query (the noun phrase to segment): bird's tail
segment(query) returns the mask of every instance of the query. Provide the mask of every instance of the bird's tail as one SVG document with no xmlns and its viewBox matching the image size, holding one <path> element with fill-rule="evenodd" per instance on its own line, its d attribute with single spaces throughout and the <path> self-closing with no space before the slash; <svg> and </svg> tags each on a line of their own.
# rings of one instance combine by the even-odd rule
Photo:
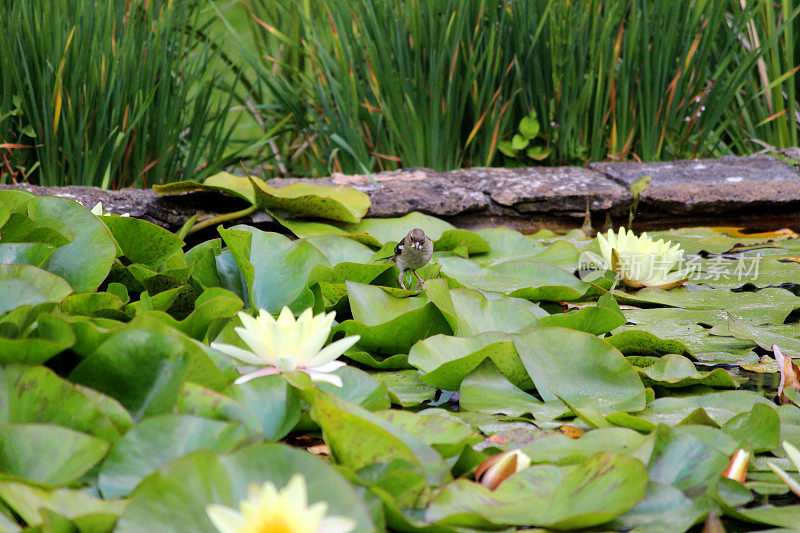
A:
<svg viewBox="0 0 800 533">
<path fill-rule="evenodd" d="M 394 255 L 390 256 L 389 256 L 381 258 L 375 259 L 375 261 L 392 260 L 394 260 L 396 256 Z"/>
</svg>

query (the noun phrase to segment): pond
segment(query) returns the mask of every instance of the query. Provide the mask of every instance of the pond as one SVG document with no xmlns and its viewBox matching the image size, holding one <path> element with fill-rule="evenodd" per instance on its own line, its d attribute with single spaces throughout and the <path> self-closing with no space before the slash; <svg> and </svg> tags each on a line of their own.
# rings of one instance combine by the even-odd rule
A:
<svg viewBox="0 0 800 533">
<path fill-rule="evenodd" d="M 500 227 L 469 231 L 417 212 L 398 218 L 369 219 L 360 194 L 317 189 L 278 193 L 256 186 L 239 193 L 272 212 L 283 233 L 246 226 L 218 227 L 215 237 L 188 247 L 179 236 L 143 220 L 90 211 L 71 200 L 0 191 L 0 514 L 0 526 L 39 527 L 57 521 L 92 531 L 242 531 L 241 505 L 258 510 L 260 519 L 333 523 L 343 531 L 465 531 L 531 527 L 571 530 L 592 527 L 618 531 L 684 531 L 719 517 L 727 528 L 742 530 L 795 526 L 800 520 L 793 446 L 800 446 L 799 383 L 788 374 L 780 401 L 777 347 L 788 358 L 800 356 L 800 239 L 791 231 L 747 233 L 731 228 L 694 227 L 641 234 L 538 231 L 531 235 Z"/>
</svg>

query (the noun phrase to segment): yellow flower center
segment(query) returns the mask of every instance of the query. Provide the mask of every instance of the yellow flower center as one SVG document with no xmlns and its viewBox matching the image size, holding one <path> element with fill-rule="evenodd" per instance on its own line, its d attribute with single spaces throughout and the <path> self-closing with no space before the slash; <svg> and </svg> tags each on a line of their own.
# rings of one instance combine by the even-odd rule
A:
<svg viewBox="0 0 800 533">
<path fill-rule="evenodd" d="M 298 533 L 295 523 L 291 523 L 283 516 L 270 516 L 261 521 L 260 523 L 254 524 L 249 528 L 244 528 L 244 533 Z"/>
</svg>

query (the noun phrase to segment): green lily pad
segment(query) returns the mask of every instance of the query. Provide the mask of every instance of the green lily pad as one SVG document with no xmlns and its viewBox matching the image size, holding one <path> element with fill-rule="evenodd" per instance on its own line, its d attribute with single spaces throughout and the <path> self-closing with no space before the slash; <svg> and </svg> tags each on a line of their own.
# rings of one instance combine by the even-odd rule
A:
<svg viewBox="0 0 800 533">
<path fill-rule="evenodd" d="M 575 311 L 559 314 L 554 314 L 540 319 L 541 326 L 558 326 L 583 331 L 595 335 L 602 335 L 626 324 L 625 316 L 620 310 L 613 297 L 610 293 L 605 293 L 594 306 L 584 306 Z"/>
<path fill-rule="evenodd" d="M 579 299 L 587 292 L 589 285 L 567 272 L 550 264 L 527 260 L 518 260 L 499 263 L 489 267 L 483 267 L 471 260 L 454 257 L 439 259 L 442 266 L 442 276 L 448 279 L 454 286 L 498 292 L 534 301 L 548 300 L 555 301 L 566 301 Z"/>
<path fill-rule="evenodd" d="M 0 427 L 0 476 L 10 476 L 16 479 L 24 479 L 39 483 L 58 486 L 67 484 L 77 479 L 99 462 L 106 454 L 109 448 L 107 441 L 61 426 L 42 424 L 13 424 Z"/>
<path fill-rule="evenodd" d="M 171 232 L 147 221 L 129 217 L 102 217 L 102 221 L 110 230 L 119 248 L 122 255 L 134 263 L 139 263 L 155 269 L 164 264 L 165 260 L 181 252 L 184 242 Z"/>
<path fill-rule="evenodd" d="M 49 369 L 38 366 L 12 365 L 3 365 L 0 369 L 0 424 L 22 424 L 43 423 L 63 426 L 113 442 L 132 427 L 133 422 L 127 411 L 113 399 L 98 392 L 72 383 L 59 377 Z"/>
<path fill-rule="evenodd" d="M 12 263 L 33 265 L 31 266 L 40 267 L 48 259 L 55 249 L 55 246 L 46 243 L 34 242 L 22 242 L 20 243 L 0 243 L 0 263 L 10 264 Z"/>
<path fill-rule="evenodd" d="M 206 506 L 215 503 L 238 510 L 238 503 L 246 498 L 251 484 L 261 486 L 268 481 L 281 490 L 295 473 L 303 475 L 308 489 L 308 504 L 326 501 L 330 515 L 345 516 L 357 523 L 353 533 L 368 533 L 378 529 L 375 511 L 360 493 L 332 466 L 309 453 L 280 444 L 257 444 L 220 457 L 209 451 L 199 451 L 178 460 L 146 478 L 133 492 L 127 507 L 116 525 L 115 530 L 124 533 L 147 531 L 153 533 L 175 532 L 175 524 L 191 524 L 192 531 L 206 533 L 218 533 L 206 514 Z"/>
<path fill-rule="evenodd" d="M 503 227 L 479 229 L 475 232 L 489 244 L 490 251 L 473 256 L 474 260 L 486 265 L 516 259 L 530 258 L 540 253 L 545 249 L 544 245 L 537 241 L 528 237 L 517 231 Z"/>
<path fill-rule="evenodd" d="M 15 363 L 21 363 L 35 365 L 44 363 L 57 354 L 73 346 L 76 341 L 76 337 L 71 327 L 57 315 L 41 313 L 34 322 L 24 329 L 19 336 L 6 337 L 0 326 L 0 363 L 4 364 Z"/>
<path fill-rule="evenodd" d="M 538 393 L 547 402 L 562 400 L 575 407 L 589 407 L 603 414 L 620 411 L 639 411 L 645 407 L 645 391 L 637 372 L 617 350 L 602 340 L 588 333 L 557 327 L 543 327 L 523 335 L 515 336 L 513 341 L 522 362 L 535 385 Z"/>
<path fill-rule="evenodd" d="M 737 414 L 723 425 L 722 430 L 741 443 L 748 443 L 756 453 L 772 451 L 780 447 L 780 433 L 781 425 L 779 417 L 775 410 L 765 405 L 756 404 L 750 412 Z"/>
<path fill-rule="evenodd" d="M 57 229 L 64 227 L 69 229 L 73 235 L 73 241 L 55 249 L 43 265 L 44 269 L 65 279 L 76 293 L 93 292 L 104 281 L 110 270 L 116 254 L 116 246 L 113 238 L 106 226 L 80 204 L 74 201 L 55 197 L 39 197 L 29 201 L 27 205 L 29 216 L 35 221 Z"/>
<path fill-rule="evenodd" d="M 440 454 L 422 440 L 403 429 L 392 424 L 378 415 L 333 397 L 316 392 L 310 400 L 311 406 L 310 415 L 322 429 L 324 439 L 336 461 L 352 469 L 357 469 L 379 462 L 389 462 L 397 459 L 405 461 L 421 469 L 429 484 L 438 485 L 450 477 L 449 469 L 444 462 Z"/>
<path fill-rule="evenodd" d="M 57 513 L 87 528 L 79 531 L 110 531 L 119 515 L 121 515 L 126 505 L 125 500 L 102 500 L 95 497 L 85 490 L 63 488 L 54 490 L 50 490 L 15 481 L 2 481 L 0 485 L 0 499 L 30 526 L 34 527 L 47 524 L 47 513 Z M 51 531 L 62 531 L 56 528 Z"/>
<path fill-rule="evenodd" d="M 328 186 L 299 182 L 283 187 L 271 187 L 258 178 L 251 178 L 254 185 L 256 202 L 261 206 L 267 209 L 278 209 L 295 214 L 352 223 L 357 223 L 365 216 L 371 204 L 368 194 L 356 189 L 342 185 Z"/>
<path fill-rule="evenodd" d="M 461 245 L 466 245 L 469 254 L 489 252 L 489 245 L 479 234 L 470 231 L 458 229 L 443 220 L 416 212 L 412 212 L 402 217 L 396 218 L 369 218 L 361 220 L 358 224 L 345 224 L 340 226 L 355 235 L 364 234 L 372 236 L 383 245 L 390 242 L 396 243 L 414 228 L 422 229 L 435 245 L 435 250 L 451 250 Z"/>
<path fill-rule="evenodd" d="M 292 241 L 278 233 L 265 232 L 246 226 L 236 226 L 228 230 L 219 231 L 230 250 L 246 287 L 249 307 L 263 309 L 276 314 L 285 306 L 290 306 L 294 310 L 301 311 L 313 304 L 313 295 L 307 287 L 307 280 L 313 267 L 320 264 L 330 266 L 329 262 L 319 250 L 311 244 L 304 241 Z"/>
<path fill-rule="evenodd" d="M 511 383 L 522 389 L 529 389 L 534 385 L 521 361 L 510 335 L 501 333 L 484 333 L 469 337 L 454 337 L 442 335 L 431 336 L 415 344 L 409 352 L 408 363 L 422 371 L 421 380 L 443 390 L 456 390 L 460 387 L 462 380 L 480 365 L 484 360 L 489 359 Z"/>
<path fill-rule="evenodd" d="M 243 444 L 249 435 L 240 424 L 217 421 L 192 416 L 168 414 L 149 418 L 140 423 L 130 431 L 112 447 L 99 472 L 98 487 L 105 498 L 127 496 L 141 480 L 173 460 L 198 450 L 209 450 L 219 453 L 225 453 Z"/>
<path fill-rule="evenodd" d="M 175 405 L 181 386 L 189 371 L 190 359 L 184 355 L 186 346 L 175 336 L 136 327 L 123 329 L 111 335 L 96 351 L 77 366 L 70 375 L 70 380 L 93 388 L 118 400 L 138 420 L 145 416 L 170 412 Z"/>
<path fill-rule="evenodd" d="M 432 522 L 446 520 L 448 524 L 474 526 L 473 512 L 493 524 L 533 525 L 559 530 L 571 530 L 600 525 L 627 511 L 643 498 L 647 484 L 647 470 L 641 462 L 626 456 L 603 452 L 570 466 L 536 465 L 507 478 L 493 493 L 480 485 L 461 480 L 452 483 L 436 496 L 426 513 L 426 519 Z M 523 494 L 531 496 L 522 499 Z"/>
<path fill-rule="evenodd" d="M 374 379 L 386 385 L 392 404 L 399 405 L 403 407 L 411 407 L 419 405 L 433 399 L 436 395 L 437 389 L 423 382 L 420 378 L 417 370 L 401 370 L 390 372 L 376 372 L 371 374 Z"/>
<path fill-rule="evenodd" d="M 704 385 L 712 387 L 729 388 L 738 388 L 743 379 L 735 378 L 723 369 L 718 368 L 705 372 L 698 371 L 695 366 L 689 359 L 677 354 L 668 354 L 658 359 L 653 365 L 637 369 L 649 384 L 653 383 L 666 387 L 686 387 L 696 385 Z"/>
<path fill-rule="evenodd" d="M 192 191 L 205 190 L 220 192 L 227 195 L 240 198 L 252 204 L 256 202 L 252 181 L 247 177 L 236 176 L 227 172 L 220 172 L 205 179 L 202 183 L 192 180 L 179 181 L 161 185 L 154 185 L 153 190 L 159 194 L 175 194 Z"/>
<path fill-rule="evenodd" d="M 515 386 L 495 367 L 488 357 L 478 367 L 462 380 L 460 387 L 459 405 L 461 410 L 495 414 L 501 414 L 514 417 L 530 414 L 536 420 L 552 420 L 570 413 L 570 409 L 561 401 L 545 403 Z"/>
<path fill-rule="evenodd" d="M 407 353 L 416 342 L 429 336 L 444 332 L 449 332 L 449 328 L 436 307 L 426 297 L 396 298 L 378 287 L 348 281 L 346 285 L 353 319 L 342 322 L 333 329 L 334 333 L 343 332 L 349 335 L 358 335 L 362 337 L 356 345 L 356 349 L 388 355 Z"/>
<path fill-rule="evenodd" d="M 708 513 L 707 506 L 697 500 L 693 500 L 684 495 L 682 491 L 672 486 L 654 482 L 649 482 L 644 498 L 631 509 L 607 525 L 610 530 L 622 530 L 645 531 L 656 533 L 677 533 L 686 531 L 693 525 L 701 520 Z"/>
<path fill-rule="evenodd" d="M 800 307 L 800 298 L 785 289 L 777 288 L 769 288 L 755 292 L 734 293 L 727 289 L 712 289 L 692 292 L 681 288 L 665 291 L 660 289 L 646 288 L 634 294 L 628 294 L 618 291 L 614 293 L 619 303 L 637 305 L 644 304 L 668 306 L 690 310 L 706 310 L 717 314 L 725 310 L 740 318 L 756 324 L 767 323 L 779 324 L 784 322 L 787 316 L 794 310 Z"/>
<path fill-rule="evenodd" d="M 671 428 L 661 425 L 655 430 L 655 444 L 652 456 L 648 465 L 648 470 L 651 480 L 655 482 L 673 486 L 684 491 L 706 486 L 717 480 L 721 473 L 728 464 L 729 458 L 691 434 L 683 431 L 679 428 Z"/>
<path fill-rule="evenodd" d="M 281 376 L 269 376 L 240 385 L 233 385 L 226 391 L 227 395 L 188 383 L 184 387 L 180 408 L 183 413 L 220 420 L 241 422 L 251 433 L 260 434 L 265 440 L 278 440 L 286 436 L 297 424 L 300 418 L 300 397 L 296 390 L 289 386 Z"/>
<path fill-rule="evenodd" d="M 445 280 L 432 280 L 425 285 L 425 292 L 434 304 L 440 309 L 457 336 L 470 336 L 487 332 L 522 333 L 537 328 L 541 317 L 548 315 L 542 310 L 536 313 L 522 303 L 520 299 L 505 297 L 490 299 L 478 291 L 470 289 L 448 289 Z"/>
<path fill-rule="evenodd" d="M 72 292 L 72 288 L 63 278 L 33 266 L 22 264 L 0 264 L 0 316 L 10 310 L 26 305 L 35 305 L 48 302 L 59 302 Z"/>
<path fill-rule="evenodd" d="M 707 415 L 717 424 L 722 425 L 738 414 L 750 411 L 755 404 L 763 404 L 774 408 L 774 403 L 768 400 L 761 395 L 750 391 L 722 391 L 692 396 L 674 397 L 664 397 L 651 402 L 639 416 L 654 423 L 674 426 L 678 424 L 698 409 L 702 408 Z"/>
</svg>

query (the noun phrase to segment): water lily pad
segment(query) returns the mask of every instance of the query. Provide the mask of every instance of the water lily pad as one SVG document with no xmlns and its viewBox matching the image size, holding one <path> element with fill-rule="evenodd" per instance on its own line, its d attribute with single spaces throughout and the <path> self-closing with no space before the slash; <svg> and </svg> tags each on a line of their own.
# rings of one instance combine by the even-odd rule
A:
<svg viewBox="0 0 800 533">
<path fill-rule="evenodd" d="M 422 440 L 401 428 L 392 424 L 381 417 L 366 410 L 330 396 L 318 393 L 311 399 L 311 416 L 321 428 L 325 440 L 337 462 L 356 470 L 374 463 L 387 462 L 397 459 L 405 461 L 421 469 L 424 473 L 429 484 L 438 485 L 450 477 L 449 469 L 439 454 Z"/>
<path fill-rule="evenodd" d="M 777 288 L 769 288 L 755 292 L 734 293 L 727 289 L 713 289 L 698 291 L 690 291 L 686 289 L 676 289 L 665 291 L 659 289 L 645 288 L 634 294 L 628 294 L 617 291 L 615 295 L 619 303 L 638 305 L 643 304 L 652 304 L 675 307 L 690 310 L 706 310 L 719 313 L 723 309 L 741 318 L 755 324 L 768 323 L 779 324 L 784 322 L 787 316 L 794 310 L 800 307 L 800 298 L 785 289 Z"/>
<path fill-rule="evenodd" d="M 651 480 L 655 482 L 673 486 L 681 490 L 695 489 L 706 486 L 716 480 L 729 461 L 729 458 L 691 434 L 683 431 L 679 428 L 671 428 L 661 425 L 655 430 L 655 444 L 652 456 L 648 465 L 648 470 Z"/>
<path fill-rule="evenodd" d="M 118 517 L 124 509 L 126 504 L 125 500 L 102 500 L 93 496 L 86 490 L 65 488 L 50 490 L 20 482 L 4 481 L 0 483 L 0 499 L 30 526 L 34 527 L 47 524 L 47 513 L 56 513 L 71 520 L 83 527 L 85 531 L 110 531 Z M 52 531 L 61 531 L 59 528 Z"/>
<path fill-rule="evenodd" d="M 476 255 L 472 258 L 482 264 L 487 264 L 531 257 L 538 254 L 544 250 L 545 246 L 541 243 L 524 235 L 520 232 L 503 227 L 481 229 L 476 231 L 490 246 L 490 251 Z"/>
<path fill-rule="evenodd" d="M 530 389 L 533 384 L 521 361 L 510 335 L 499 333 L 484 333 L 469 337 L 455 337 L 440 335 L 429 337 L 415 344 L 409 353 L 409 363 L 421 371 L 421 380 L 443 390 L 457 390 L 463 379 L 475 369 L 486 359 L 490 359 L 509 381 L 521 389 Z"/>
<path fill-rule="evenodd" d="M 402 370 L 391 372 L 376 372 L 372 374 L 373 378 L 385 384 L 388 390 L 390 399 L 392 403 L 404 407 L 409 407 L 416 406 L 433 399 L 436 395 L 437 389 L 421 381 L 417 370 Z"/>
<path fill-rule="evenodd" d="M 6 336 L 2 334 L 4 328 L 0 327 L 0 363 L 5 364 L 11 363 L 42 364 L 57 354 L 71 347 L 76 342 L 76 337 L 71 327 L 57 315 L 41 313 L 34 322 L 21 331 L 17 331 L 21 335 Z"/>
<path fill-rule="evenodd" d="M 753 326 L 729 314 L 728 317 L 728 330 L 730 334 L 737 338 L 754 342 L 763 349 L 771 351 L 773 345 L 778 345 L 781 351 L 789 356 L 800 357 L 800 340 L 775 333 L 763 328 Z"/>
<path fill-rule="evenodd" d="M 33 266 L 22 264 L 0 264 L 0 315 L 18 307 L 26 305 L 35 305 L 47 302 L 59 302 L 72 292 L 72 288 L 63 278 Z"/>
<path fill-rule="evenodd" d="M 756 404 L 750 412 L 738 414 L 726 422 L 722 428 L 723 431 L 741 443 L 747 443 L 757 453 L 775 450 L 780 447 L 780 432 L 781 426 L 780 419 L 775 410 L 765 405 Z"/>
<path fill-rule="evenodd" d="M 625 324 L 626 320 L 613 297 L 610 293 L 606 293 L 598 301 L 596 305 L 582 307 L 578 310 L 560 314 L 554 314 L 540 319 L 541 326 L 558 326 L 583 331 L 595 335 L 603 335 Z"/>
<path fill-rule="evenodd" d="M 606 526 L 613 530 L 623 530 L 646 531 L 656 533 L 678 533 L 686 531 L 708 513 L 707 506 L 702 502 L 688 498 L 682 491 L 672 486 L 654 482 L 650 482 L 647 486 L 645 497 L 631 509 Z"/>
<path fill-rule="evenodd" d="M 645 407 L 645 390 L 635 370 L 616 349 L 597 337 L 583 332 L 557 327 L 543 327 L 523 335 L 516 336 L 513 341 L 522 362 L 535 385 L 538 393 L 547 402 L 562 400 L 578 408 L 589 407 L 603 414 L 619 411 L 639 411 Z"/>
<path fill-rule="evenodd" d="M 405 353 L 418 341 L 432 335 L 443 332 L 449 332 L 449 328 L 436 307 L 426 297 L 396 298 L 379 287 L 347 281 L 346 285 L 353 319 L 344 321 L 333 329 L 334 333 L 343 332 L 349 335 L 361 335 L 356 347 L 369 352 L 390 355 Z"/>
<path fill-rule="evenodd" d="M 11 264 L 9 263 L 26 264 L 39 267 L 48 259 L 55 249 L 55 246 L 46 243 L 32 242 L 10 243 L 0 243 L 0 263 Z"/>
<path fill-rule="evenodd" d="M 220 172 L 205 179 L 202 183 L 192 180 L 179 181 L 160 185 L 154 185 L 153 190 L 159 194 L 174 194 L 191 191 L 204 190 L 214 191 L 240 198 L 252 204 L 256 201 L 251 180 L 247 177 L 236 176 L 227 172 Z"/>
<path fill-rule="evenodd" d="M 331 465 L 309 453 L 280 444 L 260 444 L 245 448 L 224 456 L 219 456 L 209 451 L 199 451 L 178 460 L 146 478 L 132 493 L 130 502 L 116 525 L 115 531 L 130 533 L 145 531 L 153 533 L 169 533 L 175 531 L 175 524 L 191 525 L 193 532 L 218 533 L 205 513 L 206 506 L 214 502 L 238 510 L 238 502 L 245 499 L 251 484 L 261 485 L 268 480 L 279 489 L 283 488 L 295 472 L 303 475 L 307 484 L 308 503 L 327 502 L 329 514 L 348 517 L 356 523 L 355 533 L 367 533 L 378 529 L 371 507 L 354 487 Z"/>
<path fill-rule="evenodd" d="M 70 380 L 93 388 L 118 400 L 138 420 L 145 416 L 169 412 L 173 409 L 183 382 L 189 370 L 190 359 L 184 355 L 186 346 L 176 336 L 141 328 L 124 328 L 113 334 L 90 356 L 77 366 L 70 375 Z"/>
<path fill-rule="evenodd" d="M 299 182 L 283 187 L 271 187 L 258 178 L 251 178 L 254 185 L 255 197 L 259 205 L 267 209 L 278 209 L 295 214 L 352 223 L 356 223 L 365 216 L 371 204 L 367 194 L 356 189 L 342 185 L 332 186 L 326 186 Z"/>
<path fill-rule="evenodd" d="M 458 229 L 443 220 L 416 212 L 412 212 L 402 217 L 396 218 L 367 218 L 356 224 L 340 225 L 352 234 L 367 234 L 378 240 L 382 245 L 391 242 L 399 242 L 407 233 L 416 228 L 421 228 L 434 243 L 436 250 L 451 250 L 462 244 L 466 246 L 470 254 L 475 254 L 488 252 L 490 248 L 487 242 L 478 234 L 470 231 Z"/>
<path fill-rule="evenodd" d="M 0 424 L 20 424 L 43 423 L 63 426 L 113 442 L 132 427 L 133 421 L 125 409 L 113 399 L 98 392 L 72 383 L 61 378 L 45 367 L 20 365 L 5 365 L 0 368 Z"/>
<path fill-rule="evenodd" d="M 497 369 L 490 359 L 486 359 L 461 382 L 459 404 L 462 410 L 505 415 L 515 417 L 530 414 L 536 420 L 551 420 L 570 413 L 570 409 L 561 401 L 545 403 L 515 386 Z"/>
<path fill-rule="evenodd" d="M 599 453 L 576 464 L 567 466 L 539 465 L 523 470 L 507 479 L 493 492 L 479 485 L 462 480 L 450 484 L 436 497 L 426 512 L 426 519 L 432 522 L 447 519 L 447 523 L 472 526 L 470 513 L 475 513 L 494 524 L 533 525 L 560 530 L 571 530 L 603 524 L 631 508 L 644 496 L 647 483 L 647 471 L 641 462 L 626 456 L 609 453 Z M 531 496 L 522 499 L 522 494 Z"/>
<path fill-rule="evenodd" d="M 296 390 L 289 386 L 281 376 L 270 376 L 239 385 L 234 385 L 223 394 L 188 382 L 184 387 L 179 404 L 180 411 L 186 414 L 219 420 L 242 422 L 252 433 L 259 434 L 266 440 L 277 440 L 286 436 L 297 424 L 300 418 L 300 397 Z"/>
<path fill-rule="evenodd" d="M 241 425 L 185 415 L 174 415 L 170 414 L 149 418 L 142 421 L 113 446 L 99 471 L 98 487 L 105 498 L 127 496 L 146 476 L 164 466 L 173 460 L 197 450 L 209 450 L 219 453 L 225 453 L 244 443 L 249 435 Z"/>
<path fill-rule="evenodd" d="M 533 311 L 516 298 L 503 297 L 490 299 L 478 291 L 470 289 L 448 289 L 445 280 L 432 280 L 425 285 L 426 293 L 433 303 L 440 309 L 457 336 L 469 336 L 487 332 L 521 333 L 529 331 L 538 327 L 540 318 L 546 316 L 546 312 L 537 307 L 538 313 Z"/>
<path fill-rule="evenodd" d="M 639 416 L 654 423 L 659 423 L 671 426 L 677 425 L 698 409 L 702 408 L 709 417 L 717 424 L 722 425 L 738 414 L 750 411 L 755 404 L 763 404 L 774 408 L 774 403 L 768 400 L 761 395 L 750 391 L 722 391 L 692 396 L 660 398 L 648 404 L 646 408 Z"/>
<path fill-rule="evenodd" d="M 690 360 L 680 355 L 674 354 L 667 354 L 656 361 L 652 365 L 637 369 L 647 383 L 653 383 L 666 387 L 686 387 L 694 385 L 706 385 L 711 387 L 730 388 L 737 388 L 743 380 L 732 376 L 722 368 L 717 368 L 710 371 L 700 372 Z"/>
<path fill-rule="evenodd" d="M 102 217 L 102 221 L 108 226 L 119 248 L 122 255 L 134 263 L 139 263 L 157 269 L 168 258 L 180 253 L 184 243 L 181 239 L 171 232 L 147 221 L 131 217 Z"/>
<path fill-rule="evenodd" d="M 116 254 L 116 245 L 108 228 L 80 204 L 74 201 L 56 197 L 39 197 L 29 201 L 27 205 L 29 216 L 38 223 L 45 223 L 56 229 L 66 227 L 73 233 L 73 241 L 55 249 L 43 265 L 44 269 L 65 279 L 76 293 L 89 292 L 96 290 L 108 274 Z"/>
<path fill-rule="evenodd" d="M 250 306 L 254 308 L 265 309 L 272 313 L 279 313 L 283 306 L 289 306 L 299 312 L 313 304 L 313 295 L 307 287 L 307 281 L 312 268 L 319 264 L 330 266 L 329 262 L 319 250 L 311 244 L 304 241 L 292 241 L 278 233 L 264 232 L 248 226 L 236 226 L 228 230 L 220 230 L 223 239 L 229 248 L 244 281 Z"/>
<path fill-rule="evenodd" d="M 12 424 L 0 426 L 0 474 L 55 486 L 67 484 L 77 479 L 101 460 L 110 448 L 107 441 L 62 426 L 43 424 Z"/>
<path fill-rule="evenodd" d="M 454 286 L 498 292 L 534 301 L 546 300 L 559 301 L 577 300 L 587 292 L 589 285 L 567 272 L 550 264 L 527 260 L 508 261 L 488 267 L 483 267 L 474 261 L 455 257 L 439 259 L 442 266 L 442 276 L 450 280 Z"/>
</svg>

